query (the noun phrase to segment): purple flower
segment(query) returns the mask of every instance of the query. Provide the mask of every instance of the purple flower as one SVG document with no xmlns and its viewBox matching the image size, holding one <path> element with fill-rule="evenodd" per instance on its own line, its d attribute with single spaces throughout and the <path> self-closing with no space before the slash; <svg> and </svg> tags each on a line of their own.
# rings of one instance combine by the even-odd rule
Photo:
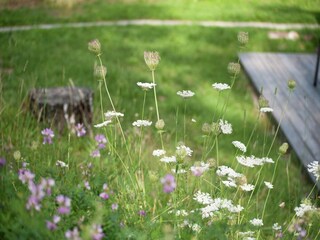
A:
<svg viewBox="0 0 320 240">
<path fill-rule="evenodd" d="M 60 195 L 56 197 L 56 200 L 59 205 L 58 212 L 61 214 L 69 214 L 70 212 L 71 203 L 71 199 L 65 196 L 61 195 Z"/>
<path fill-rule="evenodd" d="M 104 235 L 101 225 L 95 224 L 93 224 L 92 227 L 91 232 L 91 236 L 92 240 L 101 240 L 104 236 Z"/>
<path fill-rule="evenodd" d="M 91 189 L 90 185 L 88 181 L 86 181 L 85 180 L 84 185 L 87 190 L 91 190 Z"/>
<path fill-rule="evenodd" d="M 28 200 L 26 206 L 27 210 L 29 210 L 33 208 L 38 211 L 40 211 L 41 207 L 40 201 L 36 196 L 32 195 L 31 195 Z"/>
<path fill-rule="evenodd" d="M 80 235 L 79 237 L 79 232 L 77 227 L 74 227 L 73 230 L 69 230 L 65 233 L 65 237 L 68 239 L 75 240 L 81 240 Z"/>
<path fill-rule="evenodd" d="M 95 158 L 99 158 L 101 155 L 100 156 L 100 151 L 98 149 L 94 150 L 91 154 L 91 157 Z"/>
<path fill-rule="evenodd" d="M 138 215 L 143 216 L 143 217 L 146 216 L 146 211 L 144 210 L 139 210 Z"/>
<path fill-rule="evenodd" d="M 161 180 L 162 185 L 163 183 L 163 191 L 166 193 L 170 193 L 174 191 L 176 187 L 176 184 L 174 176 L 170 174 L 168 174 L 163 178 Z"/>
<path fill-rule="evenodd" d="M 6 162 L 5 158 L 0 157 L 0 167 L 3 167 L 6 163 Z"/>
<path fill-rule="evenodd" d="M 55 183 L 54 179 L 49 178 L 47 179 L 42 178 L 41 181 L 40 186 L 41 184 L 42 189 L 46 192 L 47 195 L 51 195 L 51 186 L 52 188 L 55 184 Z"/>
<path fill-rule="evenodd" d="M 42 129 L 41 133 L 43 136 L 43 144 L 52 144 L 52 139 L 54 136 L 54 132 L 49 128 L 47 128 L 43 130 Z"/>
<path fill-rule="evenodd" d="M 19 177 L 19 178 L 22 182 L 22 183 L 26 184 L 24 183 L 29 183 L 31 180 L 32 182 L 35 176 L 32 172 L 27 169 L 19 169 L 18 173 Z"/>
<path fill-rule="evenodd" d="M 107 192 L 109 191 L 108 185 L 105 183 L 103 185 L 103 192 L 98 195 L 105 200 L 109 199 L 110 196 L 109 195 Z"/>
<path fill-rule="evenodd" d="M 111 206 L 112 211 L 116 211 L 118 208 L 118 204 L 117 203 L 113 203 Z"/>
<path fill-rule="evenodd" d="M 96 141 L 98 145 L 98 149 L 102 149 L 105 148 L 105 144 L 107 143 L 107 140 L 104 135 L 100 134 L 99 134 L 95 136 L 95 141 Z"/>
<path fill-rule="evenodd" d="M 75 127 L 76 135 L 79 137 L 81 137 L 85 135 L 86 134 L 86 130 L 83 124 L 78 123 Z"/>
<path fill-rule="evenodd" d="M 46 223 L 47 228 L 52 231 L 56 229 L 57 228 L 57 224 L 61 219 L 61 217 L 57 215 L 54 215 L 53 220 L 52 222 L 47 220 Z"/>
</svg>

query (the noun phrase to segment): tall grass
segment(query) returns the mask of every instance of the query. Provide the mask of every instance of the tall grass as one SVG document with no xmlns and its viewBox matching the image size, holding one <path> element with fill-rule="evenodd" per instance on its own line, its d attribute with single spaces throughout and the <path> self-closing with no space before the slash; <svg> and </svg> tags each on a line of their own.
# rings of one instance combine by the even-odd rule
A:
<svg viewBox="0 0 320 240">
<path fill-rule="evenodd" d="M 316 206 L 318 200 L 314 199 L 315 187 L 304 200 L 292 190 L 290 170 L 284 171 L 286 175 L 278 176 L 279 169 L 290 169 L 286 144 L 282 145 L 276 140 L 281 120 L 274 134 L 270 133 L 263 122 L 270 112 L 267 102 L 262 100 L 256 112 L 256 120 L 251 127 L 246 126 L 246 112 L 240 120 L 244 125 L 235 122 L 237 118 L 230 119 L 230 105 L 240 70 L 239 61 L 229 64 L 230 82 L 212 84 L 212 96 L 201 96 L 205 99 L 215 99 L 210 111 L 189 113 L 196 108 L 201 92 L 191 89 L 175 89 L 176 95 L 174 119 L 163 114 L 161 105 L 165 100 L 159 101 L 157 92 L 163 85 L 157 74 L 162 61 L 157 52 L 145 51 L 145 74 L 150 81 L 138 85 L 140 103 L 141 109 L 133 109 L 138 115 L 133 119 L 124 119 L 134 117 L 120 111 L 109 87 L 110 79 L 101 57 L 103 53 L 100 42 L 96 40 L 89 42 L 89 50 L 93 53 L 92 62 L 97 61 L 95 72 L 99 103 L 99 108 L 95 125 L 95 138 L 80 134 L 76 135 L 68 132 L 59 136 L 53 128 L 54 133 L 42 129 L 52 127 L 45 124 L 37 125 L 32 117 L 19 111 L 13 124 L 6 122 L 1 135 L 2 149 L 6 150 L 1 159 L 1 195 L 0 236 L 4 239 L 79 239 L 185 239 L 293 239 L 318 239 L 319 212 Z M 246 34 L 241 33 L 239 47 L 243 50 L 248 39 Z M 260 137 L 258 127 L 266 127 L 265 136 Z M 10 136 L 15 136 L 15 146 L 10 145 Z M 233 133 L 242 131 L 243 135 L 237 133 L 237 139 L 233 139 Z M 224 148 L 230 149 L 230 155 L 225 154 Z M 7 105 L 1 104 L 1 112 Z M 319 170 L 318 164 L 312 169 Z"/>
</svg>

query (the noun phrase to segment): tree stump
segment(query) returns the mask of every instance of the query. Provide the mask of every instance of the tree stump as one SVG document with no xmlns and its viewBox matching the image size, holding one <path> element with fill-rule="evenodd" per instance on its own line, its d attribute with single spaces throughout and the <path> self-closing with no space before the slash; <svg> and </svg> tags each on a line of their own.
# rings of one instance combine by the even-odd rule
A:
<svg viewBox="0 0 320 240">
<path fill-rule="evenodd" d="M 57 87 L 55 88 L 51 88 L 33 89 L 29 91 L 29 106 L 32 113 L 36 116 L 38 121 L 45 121 L 54 126 L 57 127 L 60 133 L 67 127 L 73 130 L 76 124 L 81 123 L 85 125 L 88 130 L 90 130 L 92 122 L 93 114 L 93 93 L 90 89 L 86 88 L 76 87 Z"/>
</svg>

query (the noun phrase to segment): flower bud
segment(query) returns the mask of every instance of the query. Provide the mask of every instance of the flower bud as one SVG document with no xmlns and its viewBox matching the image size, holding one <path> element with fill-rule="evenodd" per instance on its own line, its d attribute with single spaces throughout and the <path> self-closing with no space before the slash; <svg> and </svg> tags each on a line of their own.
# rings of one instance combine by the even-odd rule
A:
<svg viewBox="0 0 320 240">
<path fill-rule="evenodd" d="M 19 159 L 20 161 L 21 155 L 20 150 L 19 152 L 18 150 L 14 152 L 13 155 L 14 159 L 18 161 Z"/>
<path fill-rule="evenodd" d="M 98 39 L 93 39 L 95 40 L 91 40 L 88 44 L 88 47 L 89 51 L 94 52 L 92 53 L 100 54 L 101 52 L 101 45 Z"/>
<path fill-rule="evenodd" d="M 279 148 L 279 153 L 282 155 L 286 154 L 287 151 L 289 146 L 288 143 L 287 144 L 286 142 L 282 144 Z"/>
<path fill-rule="evenodd" d="M 239 63 L 236 63 L 232 62 L 228 64 L 228 69 L 227 67 L 229 74 L 236 75 L 234 74 L 239 74 L 239 73 L 241 69 L 241 67 Z"/>
<path fill-rule="evenodd" d="M 161 130 L 164 128 L 165 124 L 164 120 L 163 119 L 159 119 L 155 124 L 156 129 Z"/>
<path fill-rule="evenodd" d="M 259 104 L 259 108 L 262 108 L 269 107 L 269 103 L 267 99 L 262 95 L 259 97 L 259 102 L 258 100 Z"/>
<path fill-rule="evenodd" d="M 159 63 L 160 59 L 159 53 L 157 52 L 151 52 L 145 51 L 144 54 L 144 59 L 147 65 L 151 71 L 154 71 Z"/>
<path fill-rule="evenodd" d="M 238 36 L 238 41 L 242 44 L 244 45 L 248 43 L 249 39 L 249 36 L 248 32 L 239 32 L 237 38 Z"/>
<path fill-rule="evenodd" d="M 296 81 L 294 80 L 288 80 L 288 88 L 292 91 L 295 89 L 296 85 Z"/>
</svg>

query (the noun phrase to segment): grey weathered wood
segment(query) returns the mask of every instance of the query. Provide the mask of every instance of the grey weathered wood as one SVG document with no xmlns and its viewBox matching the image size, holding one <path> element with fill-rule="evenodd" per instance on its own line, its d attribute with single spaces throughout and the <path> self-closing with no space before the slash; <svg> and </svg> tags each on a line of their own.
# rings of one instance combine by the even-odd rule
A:
<svg viewBox="0 0 320 240">
<path fill-rule="evenodd" d="M 240 54 L 240 61 L 245 71 L 252 81 L 256 89 L 260 92 L 262 88 L 264 97 L 269 100 L 270 106 L 274 109 L 273 116 L 279 123 L 281 120 L 281 128 L 291 146 L 297 154 L 300 160 L 305 167 L 312 161 L 320 161 L 320 88 L 315 88 L 313 84 L 316 58 L 316 54 L 293 54 L 271 53 L 244 53 Z M 297 84 L 296 88 L 291 94 L 286 84 L 289 79 L 295 80 Z M 310 174 L 314 182 L 315 178 Z M 318 186 L 320 190 L 320 182 Z"/>
<path fill-rule="evenodd" d="M 58 87 L 54 88 L 49 88 L 33 89 L 29 91 L 29 105 L 32 112 L 37 117 L 38 121 L 46 121 L 51 124 L 53 123 L 61 132 L 65 127 L 71 128 L 78 123 L 84 123 L 86 127 L 90 129 L 90 125 L 92 124 L 93 112 L 93 93 L 90 89 L 86 88 L 76 87 Z"/>
</svg>

